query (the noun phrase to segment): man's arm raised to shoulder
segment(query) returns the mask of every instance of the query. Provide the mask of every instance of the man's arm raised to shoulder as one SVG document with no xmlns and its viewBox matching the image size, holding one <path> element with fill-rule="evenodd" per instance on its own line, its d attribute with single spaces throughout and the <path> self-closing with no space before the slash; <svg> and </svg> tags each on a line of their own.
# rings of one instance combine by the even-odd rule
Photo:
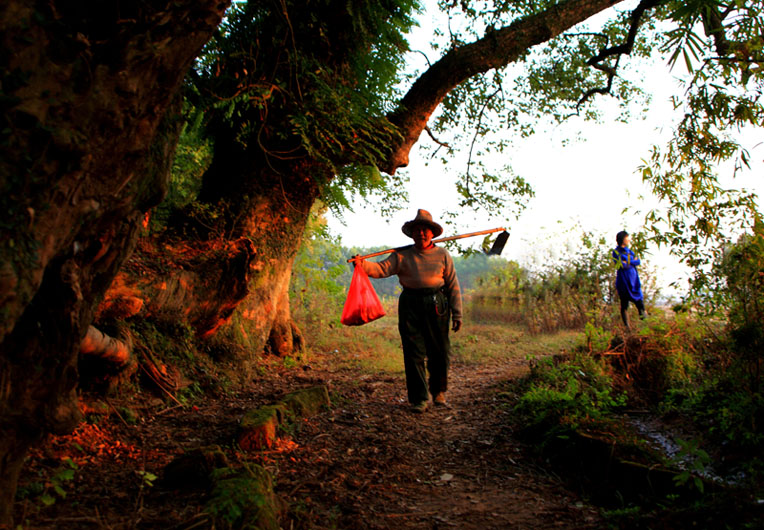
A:
<svg viewBox="0 0 764 530">
<path fill-rule="evenodd" d="M 383 278 L 398 274 L 400 267 L 400 256 L 398 252 L 394 252 L 384 260 L 380 262 L 373 262 L 365 260 L 361 260 L 354 263 L 360 264 L 369 277 L 376 278 Z"/>
</svg>

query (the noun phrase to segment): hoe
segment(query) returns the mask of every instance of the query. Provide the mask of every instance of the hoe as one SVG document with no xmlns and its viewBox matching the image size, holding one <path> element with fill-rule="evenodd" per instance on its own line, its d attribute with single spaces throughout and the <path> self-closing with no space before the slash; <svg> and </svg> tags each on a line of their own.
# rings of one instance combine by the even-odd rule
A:
<svg viewBox="0 0 764 530">
<path fill-rule="evenodd" d="M 503 227 L 452 236 L 442 238 L 433 240 L 433 243 L 437 243 L 490 234 L 497 232 L 502 232 L 497 237 L 489 251 L 483 251 L 488 255 L 500 255 L 509 237 L 509 232 Z M 413 245 L 408 245 L 402 247 L 392 248 L 365 255 L 348 259 L 347 262 L 351 262 L 398 251 L 413 247 Z"/>
</svg>

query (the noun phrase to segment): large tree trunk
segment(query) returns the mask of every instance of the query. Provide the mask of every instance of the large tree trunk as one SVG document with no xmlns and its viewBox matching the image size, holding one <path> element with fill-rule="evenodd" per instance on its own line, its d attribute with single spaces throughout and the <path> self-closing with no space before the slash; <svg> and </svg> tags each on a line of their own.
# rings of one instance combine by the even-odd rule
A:
<svg viewBox="0 0 764 530">
<path fill-rule="evenodd" d="M 68 433 L 79 420 L 75 391 L 77 382 L 77 356 L 97 303 L 132 249 L 143 212 L 161 199 L 166 187 L 167 167 L 172 155 L 177 128 L 171 121 L 158 139 L 159 126 L 191 62 L 219 22 L 227 3 L 220 0 L 139 3 L 30 1 L 9 0 L 0 7 L 0 81 L 4 96 L 0 105 L 0 199 L 4 217 L 0 242 L 0 435 L 0 524 L 10 524 L 17 477 L 27 447 L 44 432 Z"/>
<path fill-rule="evenodd" d="M 322 170 L 319 165 L 305 160 L 278 165 L 269 163 L 220 135 L 217 139 L 215 157 L 204 178 L 204 187 L 199 199 L 214 214 L 201 219 L 197 207 L 177 212 L 170 222 L 170 227 L 159 236 L 142 238 L 135 252 L 126 263 L 101 306 L 104 316 L 120 311 L 121 301 L 137 299 L 143 317 L 181 321 L 191 326 L 198 338 L 219 340 L 228 350 L 227 354 L 243 365 L 263 353 L 285 356 L 302 347 L 302 336 L 292 321 L 289 304 L 289 287 L 293 262 L 300 244 L 311 207 L 319 194 L 312 175 Z"/>
<path fill-rule="evenodd" d="M 223 337 L 231 337 L 236 343 L 244 345 L 248 356 L 259 355 L 263 352 L 284 356 L 302 347 L 302 337 L 291 319 L 289 304 L 289 286 L 294 259 L 298 250 L 312 205 L 320 194 L 315 182 L 316 173 L 328 171 L 318 164 L 306 158 L 280 163 L 255 150 L 244 149 L 234 141 L 222 141 L 218 138 L 214 159 L 204 178 L 203 188 L 199 200 L 223 211 L 222 225 L 216 233 L 208 233 L 208 238 L 222 234 L 227 238 L 245 238 L 251 243 L 254 255 L 250 264 L 246 287 L 246 297 L 231 311 L 221 315 L 216 323 L 198 331 L 209 336 L 219 328 Z"/>
<path fill-rule="evenodd" d="M 200 338 L 210 337 L 231 315 L 239 303 L 246 297 L 251 265 L 255 252 L 252 242 L 245 238 L 198 241 L 193 239 L 186 240 L 173 237 L 148 237 L 140 239 L 137 249 L 127 262 L 107 293 L 99 312 L 100 318 L 111 319 L 114 312 L 119 313 L 125 300 L 136 299 L 141 316 L 160 320 L 167 319 L 184 322 L 192 327 Z M 117 313 L 116 318 L 124 318 Z"/>
<path fill-rule="evenodd" d="M 261 206 L 258 210 L 257 227 L 248 237 L 256 250 L 247 280 L 247 295 L 234 310 L 219 320 L 214 328 L 209 328 L 208 336 L 219 329 L 220 339 L 231 339 L 234 343 L 244 346 L 242 350 L 244 357 L 238 360 L 244 363 L 263 353 L 284 356 L 291 354 L 296 349 L 300 349 L 302 344 L 300 332 L 292 321 L 289 304 L 289 287 L 293 262 L 299 246 L 314 196 L 306 195 L 298 210 L 288 206 L 281 197 L 261 196 L 257 198 Z"/>
</svg>

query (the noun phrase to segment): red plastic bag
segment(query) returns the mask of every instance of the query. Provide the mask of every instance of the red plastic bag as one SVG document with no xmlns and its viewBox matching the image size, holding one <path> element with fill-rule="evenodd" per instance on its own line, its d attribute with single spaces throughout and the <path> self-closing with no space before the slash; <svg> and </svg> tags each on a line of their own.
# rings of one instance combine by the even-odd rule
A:
<svg viewBox="0 0 764 530">
<path fill-rule="evenodd" d="M 386 314 L 379 299 L 367 275 L 361 266 L 356 266 L 352 278 L 341 319 L 342 324 L 350 326 L 364 324 L 380 318 Z"/>
</svg>

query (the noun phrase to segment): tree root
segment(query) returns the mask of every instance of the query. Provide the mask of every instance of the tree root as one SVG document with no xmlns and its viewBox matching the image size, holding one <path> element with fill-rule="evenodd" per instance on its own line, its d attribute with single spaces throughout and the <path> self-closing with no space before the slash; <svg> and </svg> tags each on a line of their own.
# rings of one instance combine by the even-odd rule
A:
<svg viewBox="0 0 764 530">
<path fill-rule="evenodd" d="M 136 357 L 133 353 L 134 347 L 132 336 L 127 329 L 120 329 L 118 337 L 113 337 L 103 332 L 91 325 L 80 345 L 80 377 L 82 385 L 99 387 L 104 393 L 108 393 L 136 372 L 138 365 Z"/>
<path fill-rule="evenodd" d="M 115 338 L 107 335 L 90 324 L 87 333 L 80 346 L 80 354 L 86 356 L 94 356 L 114 364 L 117 367 L 123 366 L 129 363 L 132 357 L 133 343 L 131 335 L 127 332 L 121 333 L 121 338 Z"/>
</svg>

